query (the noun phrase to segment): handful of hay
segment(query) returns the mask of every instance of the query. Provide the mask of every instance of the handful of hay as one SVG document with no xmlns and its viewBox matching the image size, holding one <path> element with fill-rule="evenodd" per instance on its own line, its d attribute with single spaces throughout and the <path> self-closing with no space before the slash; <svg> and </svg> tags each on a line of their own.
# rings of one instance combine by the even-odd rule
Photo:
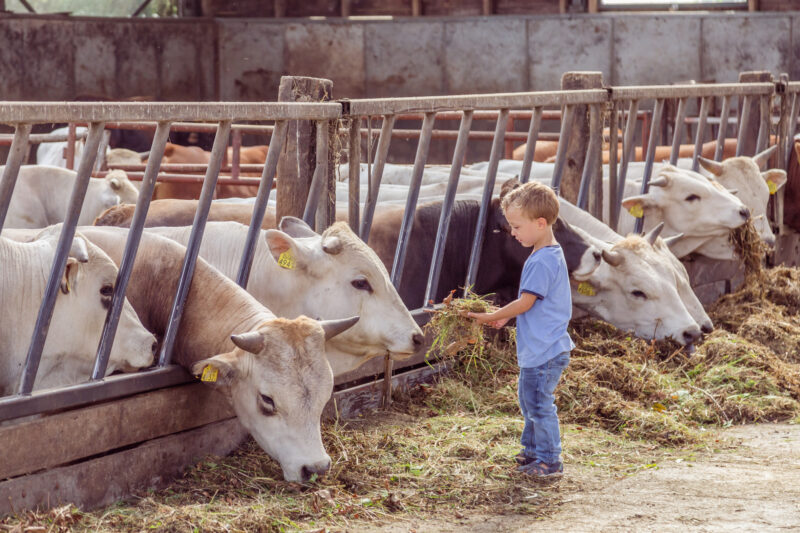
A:
<svg viewBox="0 0 800 533">
<path fill-rule="evenodd" d="M 767 249 L 767 247 L 759 235 L 753 224 L 752 220 L 748 220 L 746 223 L 731 231 L 729 235 L 729 241 L 733 246 L 736 253 L 744 263 L 745 269 L 745 275 L 747 282 L 763 279 L 763 270 L 762 266 Z"/>
<path fill-rule="evenodd" d="M 431 355 L 451 357 L 463 352 L 470 359 L 480 358 L 484 352 L 486 340 L 483 326 L 465 315 L 469 312 L 490 312 L 494 309 L 488 300 L 469 291 L 465 298 L 452 298 L 455 291 L 451 291 L 450 295 L 443 300 L 443 307 L 433 311 L 433 315 L 425 329 L 433 333 L 434 339 L 427 356 Z"/>
</svg>

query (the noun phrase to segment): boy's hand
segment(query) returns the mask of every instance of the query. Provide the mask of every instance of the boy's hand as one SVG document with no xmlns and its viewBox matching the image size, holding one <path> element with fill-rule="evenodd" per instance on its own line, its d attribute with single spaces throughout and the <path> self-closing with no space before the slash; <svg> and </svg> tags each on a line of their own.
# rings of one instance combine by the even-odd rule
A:
<svg viewBox="0 0 800 533">
<path fill-rule="evenodd" d="M 493 320 L 493 313 L 468 312 L 466 315 L 467 317 L 475 319 L 478 323 L 483 324 L 488 324 L 493 327 L 498 328 L 502 327 L 511 319 L 507 318 L 497 320 Z"/>
<path fill-rule="evenodd" d="M 510 319 L 511 318 L 505 318 L 503 319 L 502 319 L 490 322 L 489 323 L 490 326 L 498 329 L 504 327 Z"/>
</svg>

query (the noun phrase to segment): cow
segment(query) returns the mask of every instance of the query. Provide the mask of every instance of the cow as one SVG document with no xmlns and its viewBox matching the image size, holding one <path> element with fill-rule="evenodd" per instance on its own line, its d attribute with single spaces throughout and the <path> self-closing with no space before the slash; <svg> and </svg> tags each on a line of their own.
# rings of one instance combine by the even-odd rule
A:
<svg viewBox="0 0 800 533">
<path fill-rule="evenodd" d="M 175 343 L 173 361 L 193 374 L 204 377 L 204 382 L 219 389 L 229 400 L 239 420 L 266 452 L 280 463 L 287 481 L 308 481 L 312 476 L 324 474 L 330 468 L 330 459 L 321 441 L 320 420 L 323 409 L 332 393 L 333 374 L 325 356 L 325 343 L 357 322 L 358 316 L 341 320 L 319 321 L 303 316 L 294 319 L 278 318 L 248 293 L 202 259 L 198 258 Z M 186 249 L 173 240 L 144 232 L 134 264 L 127 293 L 130 302 L 146 327 L 162 339 L 167 327 Z M 118 264 L 122 260 L 128 229 L 106 227 L 88 227 L 80 229 L 84 235 L 103 250 Z"/>
<path fill-rule="evenodd" d="M 20 169 L 5 222 L 5 228 L 41 228 L 64 221 L 77 175 L 75 171 L 57 167 L 37 165 L 22 165 Z M 139 193 L 122 170 L 110 171 L 104 178 L 90 178 L 86 194 L 77 224 L 90 224 L 103 210 L 121 203 L 136 203 Z"/>
<path fill-rule="evenodd" d="M 96 352 L 104 325 L 118 271 L 116 266 L 102 250 L 77 233 L 73 240 L 61 282 L 33 390 L 78 384 L 91 378 Z M 0 278 L 0 295 L 5 311 L 0 336 L 0 395 L 13 395 L 22 375 L 41 300 L 44 294 L 49 270 L 53 261 L 61 227 L 54 226 L 31 236 L 22 236 L 18 242 L 7 237 L 15 230 L 6 231 L 0 239 L 0 254 L 3 264 L 3 274 Z M 130 304 L 126 301 L 123 307 L 116 337 L 111 350 L 106 375 L 118 370 L 129 371 L 151 366 L 157 345 L 155 337 L 142 325 Z"/>
<path fill-rule="evenodd" d="M 343 222 L 337 222 L 320 236 L 301 220 L 293 217 L 283 217 L 278 229 L 262 231 L 257 241 L 247 290 L 260 302 L 279 316 L 293 318 L 302 314 L 325 319 L 333 319 L 358 315 L 362 317 L 356 325 L 326 344 L 326 352 L 335 377 L 353 370 L 373 357 L 389 353 L 393 359 L 400 360 L 410 357 L 423 344 L 422 332 L 406 308 L 389 280 L 388 273 L 374 252 Z M 200 250 L 200 256 L 233 280 L 236 276 L 249 227 L 235 222 L 208 222 Z M 191 227 L 160 227 L 147 230 L 173 239 L 184 245 L 188 243 Z M 291 256 L 289 264 L 282 260 L 287 254 Z"/>
</svg>

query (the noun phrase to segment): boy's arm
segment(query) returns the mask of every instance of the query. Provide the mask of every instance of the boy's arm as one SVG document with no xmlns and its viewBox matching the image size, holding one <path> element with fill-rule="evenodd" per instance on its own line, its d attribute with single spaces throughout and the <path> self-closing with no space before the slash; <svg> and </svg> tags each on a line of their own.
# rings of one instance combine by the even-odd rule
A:
<svg viewBox="0 0 800 533">
<path fill-rule="evenodd" d="M 523 313 L 528 311 L 535 303 L 537 296 L 524 291 L 520 297 L 498 310 L 491 313 L 479 313 L 471 312 L 467 313 L 468 317 L 476 319 L 477 322 L 482 323 L 504 321 L 502 325 L 510 319 Z"/>
</svg>

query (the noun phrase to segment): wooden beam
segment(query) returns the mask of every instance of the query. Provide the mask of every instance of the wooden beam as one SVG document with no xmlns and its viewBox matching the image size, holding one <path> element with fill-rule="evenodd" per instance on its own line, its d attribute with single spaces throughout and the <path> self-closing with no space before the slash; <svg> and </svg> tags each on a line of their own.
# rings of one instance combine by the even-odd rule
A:
<svg viewBox="0 0 800 533">
<path fill-rule="evenodd" d="M 563 14 L 567 13 L 567 0 L 559 0 L 559 11 L 562 15 Z"/>
<path fill-rule="evenodd" d="M 588 13 L 593 14 L 595 14 L 599 12 L 599 4 L 600 0 L 588 0 Z"/>
<path fill-rule="evenodd" d="M 758 11 L 759 9 L 759 1 L 757 0 L 748 0 L 748 11 L 753 12 Z"/>
<path fill-rule="evenodd" d="M 411 0 L 412 14 L 413 17 L 416 17 L 421 16 L 421 0 Z"/>
<path fill-rule="evenodd" d="M 351 6 L 351 0 L 341 0 L 341 17 L 345 18 L 350 16 L 352 11 Z"/>
<path fill-rule="evenodd" d="M 484 16 L 488 16 L 493 14 L 493 0 L 483 0 L 482 5 L 482 13 Z"/>
<path fill-rule="evenodd" d="M 274 0 L 274 18 L 282 18 L 286 16 L 286 8 L 287 0 Z"/>
</svg>

